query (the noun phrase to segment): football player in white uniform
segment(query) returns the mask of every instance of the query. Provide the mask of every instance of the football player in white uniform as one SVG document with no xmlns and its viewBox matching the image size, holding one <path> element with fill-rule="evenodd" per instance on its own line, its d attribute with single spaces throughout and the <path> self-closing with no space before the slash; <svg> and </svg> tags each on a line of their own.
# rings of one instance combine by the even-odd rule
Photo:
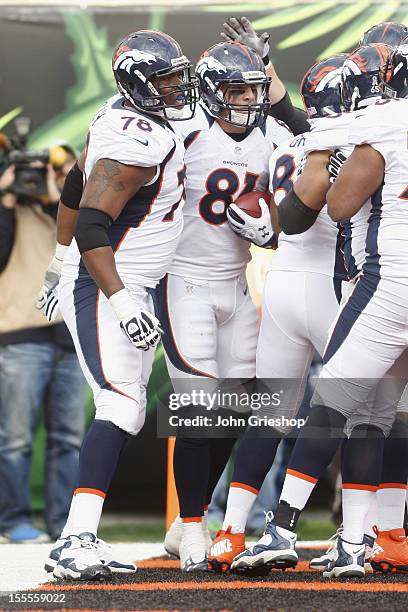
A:
<svg viewBox="0 0 408 612">
<path fill-rule="evenodd" d="M 407 226 L 406 212 L 401 202 L 404 198 L 403 170 L 406 164 L 406 100 L 392 102 L 380 100 L 377 104 L 354 114 L 347 142 L 356 147 L 327 196 L 329 214 L 338 221 L 352 217 L 371 195 L 372 213 L 369 218 L 366 246 L 367 255 L 361 275 L 351 295 L 339 313 L 325 351 L 323 367 L 308 423 L 303 429 L 293 451 L 278 510 L 264 537 L 250 552 L 259 552 L 267 563 L 285 550 L 287 560 L 297 558 L 293 547 L 296 537 L 294 531 L 298 517 L 323 470 L 332 458 L 341 438 L 348 417 L 366 408 L 371 392 L 407 346 L 406 310 L 407 266 L 403 243 Z M 365 516 L 381 478 L 384 437 L 391 427 L 377 411 L 375 403 L 370 422 L 362 422 L 354 428 L 347 444 L 347 461 L 343 460 L 343 482 L 351 483 L 343 498 L 344 533 L 337 541 L 337 553 L 324 575 L 329 576 L 364 576 L 364 553 L 363 530 Z M 400 94 L 404 88 L 396 85 L 396 74 L 406 80 L 406 58 L 400 47 L 384 74 Z M 379 75 L 366 70 L 366 61 L 359 63 L 359 85 L 378 93 Z M 359 86 L 351 90 L 350 102 L 359 92 Z"/>
<path fill-rule="evenodd" d="M 205 51 L 196 66 L 201 88 L 202 101 L 193 120 L 179 125 L 183 133 L 186 150 L 186 201 L 183 233 L 169 272 L 157 288 L 158 314 L 165 331 L 163 340 L 168 368 L 175 389 L 181 391 L 203 384 L 207 390 L 216 390 L 218 378 L 251 379 L 255 376 L 255 356 L 258 331 L 257 311 L 250 297 L 244 272 L 250 257 L 250 243 L 234 233 L 227 222 L 226 208 L 241 194 L 256 190 L 263 191 L 268 187 L 268 162 L 275 146 L 292 135 L 288 129 L 269 116 L 268 88 L 269 83 L 261 57 L 246 46 L 235 43 L 220 43 Z M 207 569 L 206 553 L 208 545 L 201 525 L 206 505 L 229 455 L 234 439 L 199 439 L 199 431 L 195 439 L 176 438 L 174 466 L 181 515 L 166 537 L 165 546 L 169 552 L 179 553 L 183 571 Z M 269 209 L 264 205 L 261 218 L 255 220 L 253 241 L 260 246 L 269 246 L 273 241 Z M 182 532 L 181 545 L 178 537 L 173 538 L 176 528 Z M 217 470 L 209 464 L 218 462 Z"/>
<path fill-rule="evenodd" d="M 113 56 L 113 70 L 120 94 L 112 97 L 101 108 L 90 125 L 84 170 L 84 187 L 76 224 L 75 238 L 65 255 L 59 287 L 60 308 L 72 335 L 84 374 L 93 391 L 96 415 L 82 445 L 79 477 L 67 524 L 48 561 L 56 577 L 84 580 L 104 579 L 114 571 L 135 571 L 133 564 L 119 566 L 108 553 L 102 554 L 97 538 L 97 531 L 104 500 L 126 440 L 139 432 L 144 423 L 146 388 L 156 347 L 162 332 L 159 321 L 154 315 L 150 293 L 168 268 L 182 230 L 184 144 L 168 124 L 168 119 L 184 119 L 193 116 L 198 95 L 196 78 L 190 76 L 190 64 L 175 40 L 165 34 L 148 30 L 139 30 L 122 41 Z"/>
<path fill-rule="evenodd" d="M 341 281 L 346 278 L 341 249 L 337 248 L 338 236 L 337 226 L 323 209 L 313 226 L 305 234 L 291 235 L 280 233 L 278 250 L 272 259 L 266 279 L 263 297 L 261 327 L 257 346 L 256 365 L 257 379 L 263 379 L 263 390 L 274 393 L 277 382 L 270 379 L 279 379 L 279 385 L 285 384 L 287 379 L 291 379 L 287 385 L 279 407 L 267 412 L 275 418 L 284 417 L 288 419 L 295 418 L 304 393 L 307 376 L 315 350 L 323 355 L 329 327 L 337 314 L 341 292 Z M 210 550 L 209 563 L 215 569 L 226 571 L 235 556 L 244 551 L 246 522 L 251 508 L 274 459 L 280 441 L 291 429 L 287 426 L 266 429 L 251 427 L 238 447 L 223 526 Z M 301 92 L 310 121 L 315 124 L 340 112 L 340 73 L 346 53 L 318 62 L 307 71 L 301 85 Z M 269 162 L 269 189 L 277 206 L 291 189 L 299 173 L 309 133 L 303 133 L 276 148 Z M 247 217 L 233 204 L 229 208 L 248 221 Z M 330 185 L 326 175 L 326 191 Z"/>
</svg>

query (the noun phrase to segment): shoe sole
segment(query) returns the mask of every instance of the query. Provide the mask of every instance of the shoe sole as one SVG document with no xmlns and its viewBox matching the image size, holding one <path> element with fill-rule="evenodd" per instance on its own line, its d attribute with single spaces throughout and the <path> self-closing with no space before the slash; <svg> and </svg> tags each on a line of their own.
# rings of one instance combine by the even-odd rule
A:
<svg viewBox="0 0 408 612">
<path fill-rule="evenodd" d="M 109 568 L 112 574 L 132 574 L 136 572 L 138 567 L 134 567 L 133 569 L 129 568 L 123 568 L 125 567 L 119 568 L 120 567 L 111 566 L 110 564 L 106 564 L 106 567 Z"/>
<path fill-rule="evenodd" d="M 52 564 L 49 562 L 47 562 L 44 566 L 44 570 L 48 573 L 52 573 L 57 564 L 57 562 L 56 562 L 53 564 Z"/>
<path fill-rule="evenodd" d="M 342 568 L 338 567 L 330 571 L 323 571 L 323 577 L 328 578 L 351 577 L 364 577 L 365 573 L 364 569 L 360 566 L 349 566 L 346 568 Z"/>
<path fill-rule="evenodd" d="M 379 572 L 384 574 L 391 573 L 408 573 L 408 565 L 404 565 L 398 566 L 389 561 L 371 561 L 371 566 L 374 571 Z"/>
<path fill-rule="evenodd" d="M 257 555 L 240 559 L 236 565 L 232 564 L 232 570 L 241 570 L 251 568 L 255 568 L 259 569 L 260 566 L 266 566 L 270 569 L 277 569 L 284 570 L 296 567 L 298 560 L 298 555 L 294 552 L 291 554 L 287 552 L 277 551 L 265 551 Z"/>
<path fill-rule="evenodd" d="M 164 544 L 164 548 L 166 552 L 168 555 L 177 559 L 180 559 L 179 552 L 175 552 L 168 547 L 167 548 Z"/>
<path fill-rule="evenodd" d="M 67 568 L 59 568 L 58 565 L 54 568 L 53 574 L 56 578 L 65 580 L 88 581 L 102 581 L 108 579 L 112 576 L 112 572 L 106 567 L 102 566 L 96 566 L 88 568 L 88 570 L 80 572 L 76 572 Z"/>
<path fill-rule="evenodd" d="M 322 563 L 318 564 L 314 564 L 311 562 L 313 561 L 309 562 L 309 569 L 312 569 L 322 571 L 326 570 L 329 564 L 329 562 L 325 564 Z"/>
</svg>

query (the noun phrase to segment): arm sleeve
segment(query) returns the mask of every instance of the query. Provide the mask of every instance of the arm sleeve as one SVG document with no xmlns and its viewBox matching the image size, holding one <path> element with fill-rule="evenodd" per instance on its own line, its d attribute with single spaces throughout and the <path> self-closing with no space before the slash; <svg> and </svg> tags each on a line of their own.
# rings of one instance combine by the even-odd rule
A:
<svg viewBox="0 0 408 612">
<path fill-rule="evenodd" d="M 7 265 L 13 247 L 15 236 L 15 227 L 16 223 L 15 216 L 15 210 L 7 208 L 0 203 L 0 273 L 4 270 Z"/>
<path fill-rule="evenodd" d="M 310 127 L 308 122 L 306 113 L 302 110 L 294 107 L 287 91 L 283 98 L 277 103 L 271 106 L 270 115 L 276 119 L 284 122 L 290 129 L 294 135 L 297 135 L 309 131 Z"/>
</svg>

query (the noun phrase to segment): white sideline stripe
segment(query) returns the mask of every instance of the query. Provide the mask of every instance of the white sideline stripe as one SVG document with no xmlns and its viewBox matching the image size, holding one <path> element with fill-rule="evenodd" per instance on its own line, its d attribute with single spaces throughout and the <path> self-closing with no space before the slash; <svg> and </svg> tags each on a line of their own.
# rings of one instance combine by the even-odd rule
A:
<svg viewBox="0 0 408 612">
<path fill-rule="evenodd" d="M 46 582 L 56 582 L 43 568 L 49 553 L 51 544 L 0 544 L 0 593 L 33 589 Z M 166 554 L 162 544 L 150 543 L 118 543 L 113 546 L 118 559 L 123 560 L 136 561 Z"/>
<path fill-rule="evenodd" d="M 56 582 L 43 568 L 50 549 L 50 544 L 0 544 L 0 594 L 7 592 L 33 589 L 47 582 Z M 117 558 L 121 560 L 135 561 L 166 555 L 162 543 L 119 543 L 113 545 Z M 325 549 L 329 543 L 325 540 L 319 541 L 302 541 L 297 543 L 297 549 L 314 548 Z"/>
</svg>

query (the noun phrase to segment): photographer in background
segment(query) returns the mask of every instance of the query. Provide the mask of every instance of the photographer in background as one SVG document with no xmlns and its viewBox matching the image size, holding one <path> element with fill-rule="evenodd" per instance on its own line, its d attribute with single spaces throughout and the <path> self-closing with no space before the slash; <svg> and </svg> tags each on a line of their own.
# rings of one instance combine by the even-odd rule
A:
<svg viewBox="0 0 408 612">
<path fill-rule="evenodd" d="M 84 405 L 85 381 L 79 366 L 70 334 L 61 319 L 50 324 L 35 306 L 46 268 L 55 251 L 57 205 L 65 178 L 75 160 L 75 153 L 68 147 L 60 147 L 36 154 L 22 149 L 12 150 L 11 143 L 0 143 L 5 153 L 3 167 L 7 166 L 0 178 L 0 464 L 0 533 L 11 542 L 42 542 L 48 540 L 48 535 L 33 526 L 29 482 L 33 435 L 42 407 L 47 435 L 45 465 L 45 522 L 49 537 L 57 539 L 66 520 L 77 476 L 79 451 L 84 431 Z"/>
</svg>

